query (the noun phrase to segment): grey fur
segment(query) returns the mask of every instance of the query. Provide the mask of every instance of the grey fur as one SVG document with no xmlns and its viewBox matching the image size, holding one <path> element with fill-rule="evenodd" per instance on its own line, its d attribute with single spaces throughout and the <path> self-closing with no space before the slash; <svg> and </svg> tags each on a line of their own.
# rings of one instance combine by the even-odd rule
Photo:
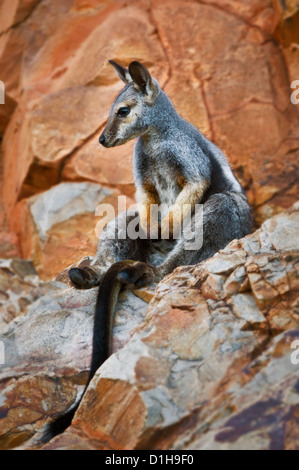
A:
<svg viewBox="0 0 299 470">
<path fill-rule="evenodd" d="M 187 239 L 184 232 L 179 240 L 169 241 L 170 251 L 164 261 L 157 266 L 155 279 L 160 279 L 173 270 L 176 266 L 195 264 L 213 255 L 234 239 L 241 238 L 252 231 L 253 223 L 247 199 L 226 158 L 219 148 L 204 136 L 192 125 L 178 115 L 167 95 L 161 90 L 158 83 L 141 64 L 135 62 L 130 65 L 129 70 L 112 63 L 118 74 L 127 83 L 130 71 L 134 70 L 134 76 L 117 97 L 111 108 L 109 119 L 101 137 L 106 147 L 120 145 L 136 137 L 133 160 L 133 168 L 137 199 L 146 186 L 151 185 L 161 204 L 166 203 L 168 208 L 174 203 L 182 190 L 178 182 L 181 177 L 187 184 L 202 185 L 204 190 L 197 202 L 203 204 L 203 220 L 197 221 L 192 217 L 192 228 L 195 232 L 200 229 L 196 224 L 203 224 L 203 246 L 198 250 L 186 250 Z M 127 225 L 137 214 L 133 212 L 126 212 L 119 215 L 116 220 L 108 224 L 101 237 L 97 253 L 92 265 L 98 283 L 102 275 L 113 262 L 125 259 L 144 261 L 151 261 L 151 256 L 158 243 L 148 239 L 140 238 L 136 240 L 116 240 L 119 227 L 123 224 Z M 118 109 L 127 104 L 131 110 L 127 118 L 118 117 Z"/>
</svg>

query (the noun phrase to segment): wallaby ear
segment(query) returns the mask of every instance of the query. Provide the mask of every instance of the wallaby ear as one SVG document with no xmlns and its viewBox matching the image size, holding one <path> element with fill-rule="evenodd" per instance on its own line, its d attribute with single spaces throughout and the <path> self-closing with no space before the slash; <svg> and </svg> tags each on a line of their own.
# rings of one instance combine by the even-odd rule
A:
<svg viewBox="0 0 299 470">
<path fill-rule="evenodd" d="M 133 61 L 129 66 L 129 73 L 133 81 L 136 88 L 142 92 L 146 96 L 146 100 L 149 104 L 153 103 L 153 102 L 158 95 L 160 91 L 159 85 L 157 81 L 151 77 L 148 71 L 144 65 L 137 61 Z"/>
<path fill-rule="evenodd" d="M 109 62 L 114 68 L 118 76 L 123 82 L 127 84 L 133 81 L 130 75 L 128 70 L 124 67 L 118 64 L 114 61 L 113 60 L 109 60 Z"/>
</svg>

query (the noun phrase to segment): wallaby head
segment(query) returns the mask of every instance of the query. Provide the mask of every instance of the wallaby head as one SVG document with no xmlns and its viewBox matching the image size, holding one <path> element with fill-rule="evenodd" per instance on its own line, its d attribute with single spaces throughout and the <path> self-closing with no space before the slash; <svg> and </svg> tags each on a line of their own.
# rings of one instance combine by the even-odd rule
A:
<svg viewBox="0 0 299 470">
<path fill-rule="evenodd" d="M 100 143 L 106 147 L 111 147 L 121 145 L 134 138 L 146 133 L 152 120 L 152 116 L 153 106 L 161 90 L 158 82 L 150 74 L 144 65 L 136 61 L 131 62 L 128 69 L 111 60 L 109 62 L 114 68 L 118 76 L 126 85 L 116 98 L 111 108 L 107 124 L 99 139 Z"/>
</svg>

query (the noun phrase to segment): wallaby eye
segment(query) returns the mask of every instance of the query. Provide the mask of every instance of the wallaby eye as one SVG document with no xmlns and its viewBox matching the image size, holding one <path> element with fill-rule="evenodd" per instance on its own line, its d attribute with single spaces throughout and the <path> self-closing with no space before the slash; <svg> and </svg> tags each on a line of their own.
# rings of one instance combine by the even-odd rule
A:
<svg viewBox="0 0 299 470">
<path fill-rule="evenodd" d="M 122 117 L 126 117 L 130 112 L 130 108 L 128 107 L 121 107 L 117 112 L 117 116 Z"/>
</svg>

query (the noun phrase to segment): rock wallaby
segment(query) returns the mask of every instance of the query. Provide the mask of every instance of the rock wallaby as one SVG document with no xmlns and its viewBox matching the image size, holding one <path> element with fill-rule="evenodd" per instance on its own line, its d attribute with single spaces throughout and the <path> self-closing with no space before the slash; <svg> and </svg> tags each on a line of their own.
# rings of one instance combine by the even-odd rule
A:
<svg viewBox="0 0 299 470">
<path fill-rule="evenodd" d="M 219 148 L 177 113 L 170 100 L 144 65 L 136 61 L 131 62 L 128 69 L 111 60 L 110 63 L 125 86 L 116 98 L 111 108 L 108 121 L 99 139 L 100 143 L 107 148 L 118 146 L 136 138 L 133 160 L 133 168 L 136 191 L 137 210 L 125 211 L 107 225 L 100 238 L 97 254 L 89 267 L 71 269 L 69 273 L 70 279 L 77 288 L 90 288 L 100 284 L 94 324 L 94 336 L 91 368 L 87 386 L 97 369 L 111 353 L 111 334 L 115 303 L 122 284 L 133 284 L 138 287 L 161 279 L 180 265 L 193 265 L 212 256 L 231 241 L 247 235 L 252 229 L 252 218 L 246 197 L 226 158 Z M 53 433 L 59 433 L 68 426 L 80 402 L 67 413 L 52 423 Z M 167 238 L 169 239 L 165 259 L 160 263 L 151 262 L 152 252 Z M 134 222 L 140 236 L 128 236 L 126 230 Z M 202 240 L 200 244 L 189 245 L 200 234 Z M 185 229 L 183 223 L 187 214 L 191 223 Z M 198 204 L 202 210 L 198 213 L 194 210 Z M 154 209 L 157 205 L 160 209 L 156 217 Z M 179 232 L 179 237 L 173 236 Z"/>
</svg>

